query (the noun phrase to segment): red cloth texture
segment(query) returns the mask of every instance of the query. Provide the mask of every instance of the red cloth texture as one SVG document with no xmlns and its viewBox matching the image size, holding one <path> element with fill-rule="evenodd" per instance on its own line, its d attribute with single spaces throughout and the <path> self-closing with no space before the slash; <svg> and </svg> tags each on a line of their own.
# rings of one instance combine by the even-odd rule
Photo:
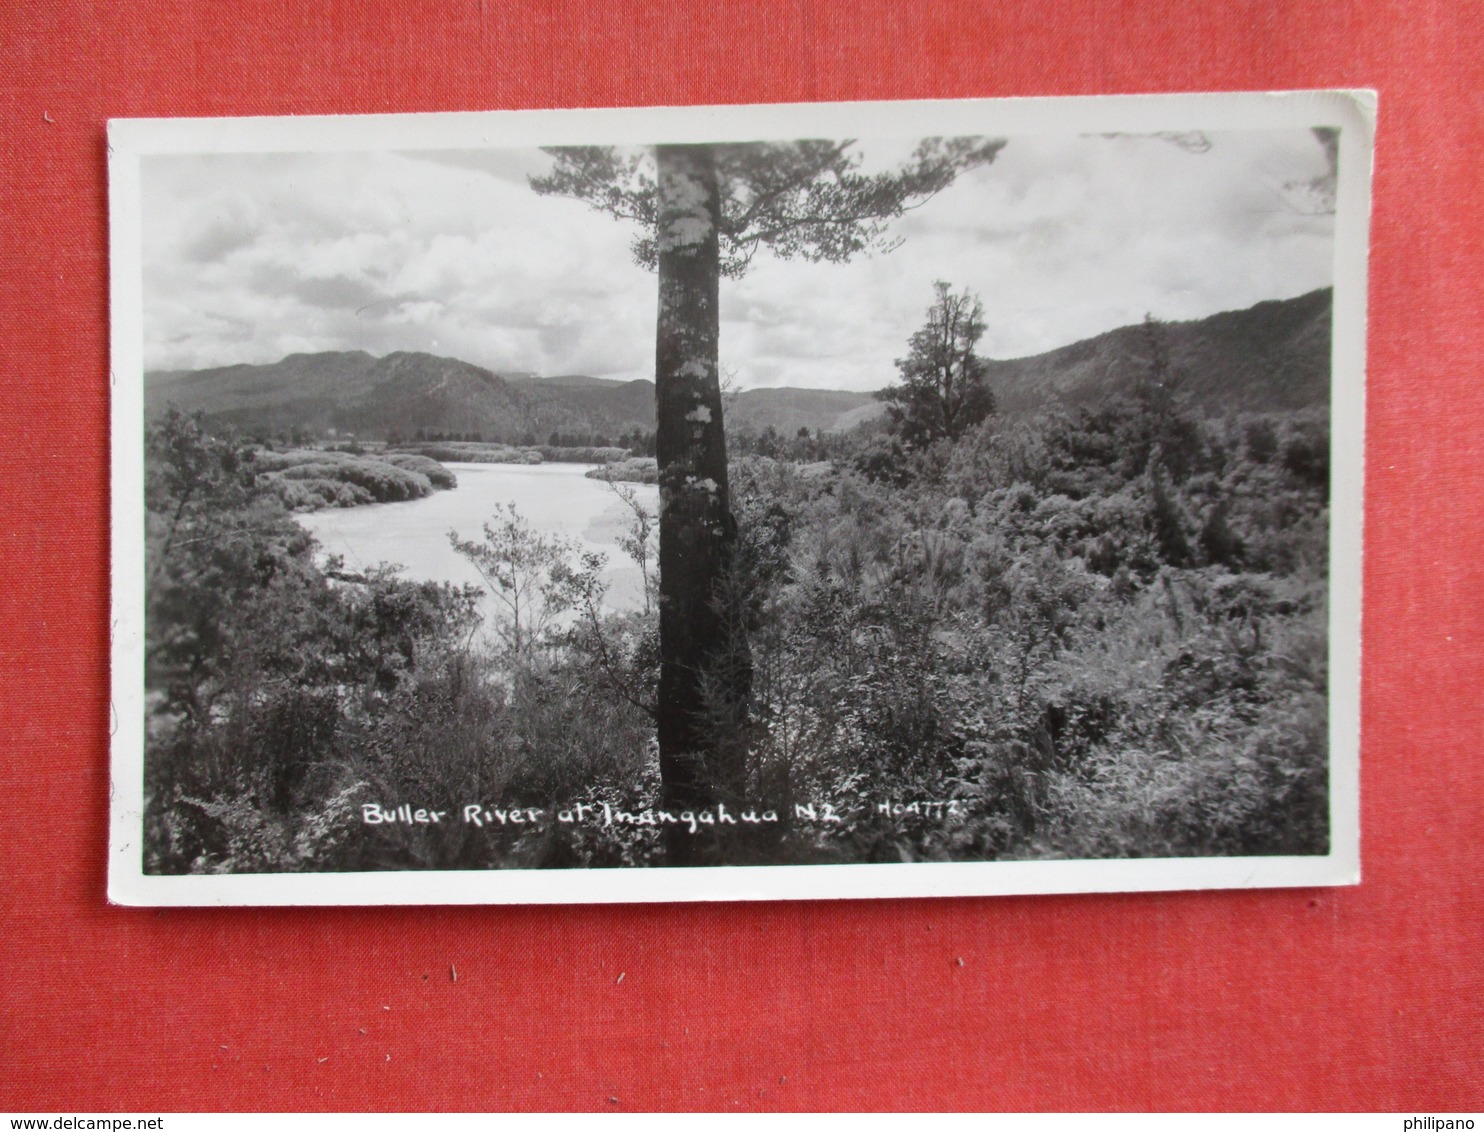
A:
<svg viewBox="0 0 1484 1132">
<path fill-rule="evenodd" d="M 1372 1108 L 1432 1112 L 1484 1108 L 1484 705 L 1484 336 L 1481 278 L 1484 23 L 1470 5 L 1387 0 L 893 3 L 877 0 L 498 3 L 492 0 L 96 4 L 57 0 L 0 9 L 0 451 L 8 466 L 0 485 L 0 906 L 0 1110 L 712 1108 Z M 1301 88 L 1376 87 L 1380 96 L 1370 293 L 1362 782 L 1363 885 L 1335 890 L 707 906 L 157 911 L 109 907 L 104 898 L 108 791 L 108 282 L 104 121 L 110 117 L 297 114 Z"/>
</svg>

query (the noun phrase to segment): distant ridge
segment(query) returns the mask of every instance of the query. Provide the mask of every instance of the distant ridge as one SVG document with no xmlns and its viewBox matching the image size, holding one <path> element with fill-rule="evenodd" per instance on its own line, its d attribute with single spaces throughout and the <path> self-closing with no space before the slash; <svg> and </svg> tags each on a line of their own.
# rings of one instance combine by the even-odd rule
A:
<svg viewBox="0 0 1484 1132">
<path fill-rule="evenodd" d="M 157 417 L 172 403 L 250 432 L 280 433 L 297 427 L 321 435 L 333 430 L 369 438 L 425 433 L 479 433 L 486 441 L 544 444 L 552 432 L 616 437 L 655 428 L 654 384 L 646 380 L 621 381 L 575 374 L 544 378 L 525 372 L 498 372 L 455 359 L 416 352 L 397 352 L 378 359 L 361 350 L 292 355 L 267 365 L 236 365 L 192 371 L 156 371 L 145 374 L 146 414 Z M 1179 396 L 1198 411 L 1289 409 L 1325 404 L 1329 392 L 1332 291 L 1325 289 L 1287 300 L 1271 301 L 1193 321 L 1165 324 L 1173 369 L 1184 376 Z M 1002 414 L 1018 414 L 1047 407 L 1091 405 L 1133 388 L 1145 367 L 1143 329 L 1135 324 L 1039 355 L 989 362 L 989 380 Z M 728 404 L 728 426 L 740 432 L 761 432 L 770 427 L 785 437 L 800 429 L 840 431 L 881 416 L 885 408 L 869 393 L 786 387 L 744 390 Z"/>
<path fill-rule="evenodd" d="M 1223 312 L 1196 321 L 1164 323 L 1172 367 L 1182 378 L 1178 396 L 1198 410 L 1288 410 L 1326 403 L 1329 393 L 1332 290 L 1327 287 L 1289 300 L 1265 301 L 1243 310 Z M 1069 406 L 1089 405 L 1132 389 L 1146 367 L 1143 327 L 1133 324 L 1040 355 L 989 362 L 989 381 L 1001 413 L 1020 413 L 1058 404 Z"/>
<path fill-rule="evenodd" d="M 383 435 L 392 428 L 409 435 L 418 429 L 441 429 L 458 420 L 462 430 L 503 430 L 528 419 L 527 407 L 502 376 L 465 362 L 422 353 L 397 352 L 378 359 L 362 351 L 293 354 L 274 364 L 238 365 L 189 372 L 145 375 L 146 414 L 157 415 L 171 402 L 186 410 L 203 410 L 215 419 L 247 430 L 280 431 L 296 427 L 311 431 Z"/>
<path fill-rule="evenodd" d="M 146 374 L 146 413 L 158 417 L 172 403 L 187 411 L 199 410 L 248 432 L 278 433 L 297 427 L 313 433 L 339 432 L 381 438 L 394 431 L 407 438 L 417 433 L 479 433 L 486 441 L 545 443 L 551 434 L 598 434 L 608 438 L 655 429 L 654 384 L 647 380 L 620 381 L 577 374 L 543 378 L 531 374 L 495 372 L 454 359 L 419 353 L 398 353 L 379 359 L 360 351 L 293 355 L 273 364 L 228 366 L 194 371 L 157 371 Z M 790 436 L 800 428 L 832 430 L 852 414 L 878 415 L 882 408 L 871 394 L 832 390 L 779 388 L 743 391 L 729 410 L 729 424 L 737 430 L 761 432 L 768 427 Z"/>
</svg>

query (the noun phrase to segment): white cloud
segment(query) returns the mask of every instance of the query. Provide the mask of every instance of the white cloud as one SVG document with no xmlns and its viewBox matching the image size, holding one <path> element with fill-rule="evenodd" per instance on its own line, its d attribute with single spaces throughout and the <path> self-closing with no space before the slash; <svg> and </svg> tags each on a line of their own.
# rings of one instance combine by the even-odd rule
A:
<svg viewBox="0 0 1484 1132">
<path fill-rule="evenodd" d="M 144 164 L 146 363 L 152 369 L 273 361 L 289 352 L 332 349 L 429 350 L 499 369 L 635 378 L 652 374 L 656 284 L 628 254 L 634 231 L 573 201 L 536 196 L 525 179 L 550 161 L 536 150 L 419 154 L 370 153 L 147 158 Z M 989 322 L 981 352 L 1000 357 L 1034 353 L 1154 315 L 1181 320 L 1305 292 L 1332 282 L 1332 218 L 1307 214 L 1286 186 L 1323 173 L 1324 153 L 1309 131 L 1212 134 L 1210 149 L 1199 154 L 1154 137 L 1013 137 L 992 165 L 972 173 L 896 225 L 903 242 L 894 252 L 840 265 L 782 262 L 762 254 L 744 279 L 722 281 L 723 363 L 743 386 L 778 384 L 871 390 L 894 379 L 893 363 L 922 319 L 937 278 L 979 293 Z M 899 141 L 877 148 L 876 164 L 907 149 Z"/>
</svg>

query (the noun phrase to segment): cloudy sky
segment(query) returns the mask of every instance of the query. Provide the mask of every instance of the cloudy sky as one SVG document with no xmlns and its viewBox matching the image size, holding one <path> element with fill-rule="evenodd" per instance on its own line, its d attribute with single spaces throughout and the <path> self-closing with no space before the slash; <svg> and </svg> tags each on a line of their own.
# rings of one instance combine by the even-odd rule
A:
<svg viewBox="0 0 1484 1132">
<path fill-rule="evenodd" d="M 630 258 L 633 229 L 571 200 L 536 196 L 526 179 L 551 165 L 539 150 L 147 157 L 143 162 L 145 361 L 150 370 L 276 361 L 290 352 L 426 350 L 497 369 L 627 378 L 652 377 L 656 282 Z M 746 278 L 722 282 L 722 362 L 740 387 L 784 385 L 869 390 L 891 383 L 908 336 L 921 324 L 937 278 L 979 294 L 989 326 L 979 352 L 994 358 L 1036 353 L 1153 315 L 1183 320 L 1306 292 L 1333 282 L 1333 220 L 1297 187 L 1326 174 L 1326 153 L 1309 130 L 1214 133 L 1193 141 L 1131 136 L 1013 136 L 992 165 L 975 171 L 897 223 L 898 249 L 838 266 L 783 261 L 759 254 Z M 860 143 L 868 168 L 885 166 L 912 147 L 902 140 Z"/>
</svg>

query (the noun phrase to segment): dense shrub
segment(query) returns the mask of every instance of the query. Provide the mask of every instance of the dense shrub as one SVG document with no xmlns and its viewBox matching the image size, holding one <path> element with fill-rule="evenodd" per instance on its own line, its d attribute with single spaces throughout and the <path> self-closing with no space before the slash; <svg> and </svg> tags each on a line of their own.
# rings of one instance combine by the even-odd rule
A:
<svg viewBox="0 0 1484 1132">
<path fill-rule="evenodd" d="M 781 507 L 792 535 L 789 560 L 759 604 L 768 614 L 753 639 L 760 734 L 752 751 L 756 788 L 783 807 L 827 795 L 854 815 L 828 831 L 794 829 L 777 848 L 778 859 L 872 859 L 1324 852 L 1327 845 L 1323 638 L 1325 500 L 1310 452 L 1328 449 L 1319 417 L 1194 421 L 1171 409 L 1154 429 L 1133 399 L 1092 411 L 986 425 L 943 455 L 901 453 L 884 463 L 879 439 L 824 481 L 786 474 L 737 476 L 742 521 Z M 880 801 L 915 797 L 959 801 L 955 822 L 881 816 Z"/>
<path fill-rule="evenodd" d="M 379 502 L 397 501 L 422 497 L 432 492 L 432 486 L 427 477 L 380 461 L 357 460 L 337 462 L 309 462 L 291 466 L 278 473 L 282 478 L 293 480 L 315 480 L 336 479 L 361 487 Z"/>
<path fill-rule="evenodd" d="M 658 483 L 657 461 L 652 457 L 626 457 L 593 469 L 586 473 L 587 477 L 617 482 L 652 484 Z"/>
<path fill-rule="evenodd" d="M 437 461 L 475 463 L 497 463 L 538 464 L 542 462 L 541 454 L 533 448 L 526 448 L 490 443 L 448 441 L 444 442 L 422 442 L 400 446 L 399 451 L 423 456 Z"/>
<path fill-rule="evenodd" d="M 394 452 L 381 455 L 379 459 L 405 470 L 419 474 L 427 478 L 435 489 L 451 489 L 457 486 L 457 480 L 454 474 L 435 459 L 427 456 L 411 453 Z"/>
<path fill-rule="evenodd" d="M 278 473 L 264 475 L 265 486 L 275 494 L 286 509 L 293 511 L 310 511 L 328 507 L 352 507 L 379 501 L 371 493 L 359 485 L 335 479 L 304 479 L 290 478 Z"/>
<path fill-rule="evenodd" d="M 631 454 L 628 449 L 614 446 L 559 446 L 543 445 L 536 448 L 544 460 L 557 462 L 606 464 L 628 459 Z"/>
<path fill-rule="evenodd" d="M 301 511 L 331 506 L 348 507 L 373 502 L 391 502 L 422 498 L 436 489 L 454 488 L 457 478 L 434 459 L 405 453 L 375 455 L 335 450 L 293 449 L 282 452 L 258 450 L 254 453 L 254 467 L 265 481 L 264 485 L 290 510 Z"/>
<path fill-rule="evenodd" d="M 1326 737 L 1327 422 L 1321 413 L 1191 418 L 1169 399 L 1129 397 L 1091 409 L 988 422 L 959 438 L 907 451 L 874 437 L 837 445 L 834 464 L 743 457 L 730 469 L 738 531 L 734 567 L 715 599 L 746 626 L 751 702 L 732 733 L 746 752 L 747 801 L 781 820 L 713 846 L 712 860 L 741 863 L 1324 853 L 1329 843 Z M 314 451 L 257 453 L 175 415 L 151 434 L 147 490 L 149 551 L 147 862 L 153 871 L 624 866 L 666 863 L 666 843 L 653 827 L 361 827 L 355 816 L 366 802 L 454 808 L 471 800 L 546 808 L 581 798 L 638 813 L 659 803 L 652 703 L 658 662 L 655 614 L 615 614 L 604 606 L 602 563 L 501 513 L 476 551 L 489 586 L 525 584 L 520 630 L 477 634 L 474 594 L 315 563 L 312 544 L 283 509 L 357 503 L 439 483 L 428 454 L 463 460 L 491 446 L 447 442 L 381 458 Z M 648 570 L 652 529 L 638 514 L 626 552 Z M 620 479 L 652 474 L 652 461 L 625 461 L 598 472 Z"/>
</svg>

